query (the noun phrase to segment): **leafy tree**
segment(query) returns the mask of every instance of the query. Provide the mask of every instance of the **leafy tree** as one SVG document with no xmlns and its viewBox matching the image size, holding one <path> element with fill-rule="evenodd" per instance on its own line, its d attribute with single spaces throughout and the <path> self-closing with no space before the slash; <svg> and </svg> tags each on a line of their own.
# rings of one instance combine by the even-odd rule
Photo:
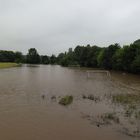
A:
<svg viewBox="0 0 140 140">
<path fill-rule="evenodd" d="M 48 56 L 46 54 L 45 56 L 41 56 L 41 63 L 44 64 L 49 64 L 50 62 L 50 60 Z"/>
<path fill-rule="evenodd" d="M 23 57 L 22 53 L 20 52 L 15 52 L 15 62 L 18 63 L 22 63 L 24 58 Z"/>
<path fill-rule="evenodd" d="M 112 58 L 113 64 L 113 69 L 118 70 L 123 70 L 123 58 L 122 60 L 123 55 L 124 51 L 123 53 L 124 49 L 120 48 L 121 49 L 118 49 L 115 53 Z"/>
<path fill-rule="evenodd" d="M 131 66 L 132 68 L 132 72 L 137 73 L 139 73 L 140 75 L 140 55 L 137 55 Z"/>
<path fill-rule="evenodd" d="M 69 64 L 70 64 L 67 56 L 66 56 L 62 58 L 61 63 L 62 66 L 69 66 Z"/>
<path fill-rule="evenodd" d="M 19 52 L 7 51 L 1 50 L 0 53 L 0 62 L 22 62 L 23 58 L 23 56 L 21 52 Z"/>
<path fill-rule="evenodd" d="M 134 60 L 136 56 L 137 49 L 136 45 L 132 44 L 129 46 L 124 46 L 123 49 L 122 62 L 123 66 L 123 70 L 126 71 L 131 72 L 132 71 L 132 67 L 131 67 Z"/>
<path fill-rule="evenodd" d="M 104 66 L 104 61 L 103 63 L 104 59 L 105 48 L 103 48 L 100 52 L 97 57 L 98 67 L 99 67 L 103 68 Z"/>
<path fill-rule="evenodd" d="M 50 64 L 56 64 L 57 60 L 56 56 L 54 55 L 53 54 L 50 58 Z"/>
<path fill-rule="evenodd" d="M 139 39 L 133 42 L 135 43 L 132 44 L 139 46 L 140 46 L 140 39 Z"/>
<path fill-rule="evenodd" d="M 83 60 L 82 60 L 84 48 L 84 46 L 77 46 L 74 50 L 74 56 L 76 61 L 82 66 L 83 64 Z"/>
<path fill-rule="evenodd" d="M 138 40 L 134 42 L 131 46 L 133 46 L 134 49 L 135 47 L 135 56 L 131 64 L 131 72 L 136 73 L 140 73 L 140 40 Z"/>
<path fill-rule="evenodd" d="M 100 63 L 99 65 L 103 68 L 108 69 L 112 69 L 113 65 L 113 61 L 111 60 L 113 60 L 113 56 L 118 49 L 120 49 L 120 48 L 119 44 L 113 44 L 115 45 L 110 45 L 109 47 L 104 49 L 102 53 L 100 55 L 100 59 L 99 57 L 100 61 L 99 59 Z"/>
<path fill-rule="evenodd" d="M 31 48 L 28 50 L 27 59 L 27 63 L 32 64 L 39 64 L 40 62 L 40 57 L 36 49 L 35 48 Z"/>
<path fill-rule="evenodd" d="M 65 56 L 65 54 L 64 53 L 60 53 L 57 57 L 57 63 L 61 65 L 62 61 Z"/>
<path fill-rule="evenodd" d="M 97 46 L 92 46 L 94 47 L 90 47 L 88 52 L 87 59 L 87 66 L 90 67 L 98 67 L 97 59 L 97 55 L 98 56 L 101 49 Z"/>
</svg>

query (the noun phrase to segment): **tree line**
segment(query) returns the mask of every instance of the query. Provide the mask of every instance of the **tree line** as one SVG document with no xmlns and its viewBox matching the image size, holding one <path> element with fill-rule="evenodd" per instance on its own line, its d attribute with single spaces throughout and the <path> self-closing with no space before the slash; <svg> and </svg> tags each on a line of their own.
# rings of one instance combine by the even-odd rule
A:
<svg viewBox="0 0 140 140">
<path fill-rule="evenodd" d="M 83 46 L 77 46 L 74 50 L 70 49 L 69 50 L 69 51 L 64 53 L 60 53 L 57 58 L 57 63 L 63 66 L 74 66 L 78 65 L 82 67 L 89 67 L 105 69 L 112 70 L 116 70 L 129 72 L 134 73 L 140 73 L 140 40 L 136 40 L 135 42 L 129 45 L 126 45 L 122 47 L 118 44 L 117 43 L 115 44 L 110 45 L 107 47 L 102 48 L 95 45 L 96 46 L 89 46 L 91 45 Z"/>
<path fill-rule="evenodd" d="M 0 62 L 14 62 L 18 63 L 23 62 L 23 56 L 21 52 L 16 52 L 10 51 L 0 50 Z"/>
<path fill-rule="evenodd" d="M 0 50 L 0 62 L 10 62 L 21 63 L 36 64 L 57 64 L 57 57 L 54 55 L 50 56 L 44 55 L 39 55 L 39 54 L 35 48 L 30 48 L 28 51 L 27 55 L 23 55 L 22 52 L 17 52 L 2 50 Z"/>
<path fill-rule="evenodd" d="M 33 48 L 29 49 L 28 54 L 24 55 L 20 52 L 4 51 L 0 51 L 0 62 L 15 62 L 19 63 L 38 64 L 58 64 L 64 66 L 72 66 L 89 67 L 105 69 L 112 70 L 126 71 L 127 72 L 136 73 L 140 74 L 140 39 L 138 40 L 137 40 L 133 43 L 129 45 L 126 45 L 122 47 L 118 44 L 113 44 L 103 48 L 95 45 L 93 46 L 89 45 L 85 46 L 82 46 L 78 45 L 73 51 L 71 47 L 67 52 L 61 53 L 57 56 L 53 55 L 51 56 L 43 55 L 39 55 L 39 54 L 35 48 Z"/>
</svg>

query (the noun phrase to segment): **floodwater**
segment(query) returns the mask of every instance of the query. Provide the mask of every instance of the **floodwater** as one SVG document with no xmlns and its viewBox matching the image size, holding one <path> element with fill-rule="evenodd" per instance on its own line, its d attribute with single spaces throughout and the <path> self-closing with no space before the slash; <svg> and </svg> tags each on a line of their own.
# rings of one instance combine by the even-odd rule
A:
<svg viewBox="0 0 140 140">
<path fill-rule="evenodd" d="M 0 140 L 71 140 L 134 140 L 140 140 L 140 116 L 136 118 L 132 114 L 132 116 L 125 114 L 125 107 L 112 101 L 112 96 L 119 94 L 140 94 L 140 76 L 122 73 L 111 72 L 111 76 L 109 76 L 103 72 L 102 73 L 89 69 L 90 73 L 88 75 L 87 69 L 73 68 L 65 68 L 58 66 L 46 66 L 42 65 L 38 66 L 31 66 L 23 65 L 25 66 L 8 69 L 1 69 L 0 72 Z M 63 106 L 58 103 L 61 98 L 67 95 L 73 95 L 73 103 L 67 106 Z M 140 108 L 139 103 L 134 106 Z M 140 110 L 138 110 L 140 114 Z"/>
</svg>

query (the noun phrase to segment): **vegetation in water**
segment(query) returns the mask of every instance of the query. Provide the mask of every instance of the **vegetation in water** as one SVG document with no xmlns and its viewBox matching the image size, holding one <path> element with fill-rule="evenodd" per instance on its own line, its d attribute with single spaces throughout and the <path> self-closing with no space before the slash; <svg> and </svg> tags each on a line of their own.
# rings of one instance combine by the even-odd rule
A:
<svg viewBox="0 0 140 140">
<path fill-rule="evenodd" d="M 66 106 L 67 105 L 71 104 L 73 101 L 73 96 L 68 96 L 68 95 L 60 99 L 59 104 Z"/>
<path fill-rule="evenodd" d="M 132 103 L 136 104 L 134 103 L 140 103 L 140 95 L 138 94 L 117 94 L 119 95 L 114 95 L 113 97 L 113 101 L 118 103 L 125 104 L 134 104 Z"/>
<path fill-rule="evenodd" d="M 133 117 L 137 119 L 140 119 L 140 109 L 139 111 L 140 103 L 140 95 L 138 94 L 121 94 L 117 95 L 114 95 L 113 98 L 113 102 L 118 103 L 122 105 L 123 105 L 125 111 L 124 115 L 125 113 L 125 116 L 130 118 L 132 117 L 133 119 Z"/>
<path fill-rule="evenodd" d="M 100 101 L 100 98 L 93 95 L 86 95 L 88 96 L 84 95 L 82 97 L 83 99 L 87 99 L 95 101 L 95 102 Z"/>
<path fill-rule="evenodd" d="M 106 113 L 100 117 L 102 118 L 104 122 L 107 122 L 110 121 L 108 122 L 112 121 L 116 123 L 119 123 L 120 121 L 116 114 L 117 113 Z"/>
</svg>

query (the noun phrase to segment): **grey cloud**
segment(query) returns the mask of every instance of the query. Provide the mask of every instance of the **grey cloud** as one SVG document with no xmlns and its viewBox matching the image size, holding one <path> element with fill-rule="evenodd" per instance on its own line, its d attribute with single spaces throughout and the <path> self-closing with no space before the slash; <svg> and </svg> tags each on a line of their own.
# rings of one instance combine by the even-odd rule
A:
<svg viewBox="0 0 140 140">
<path fill-rule="evenodd" d="M 139 38 L 140 38 L 140 20 L 139 16 L 140 10 L 140 0 L 76 0 L 0 0 L 0 49 L 5 49 L 21 51 L 25 53 L 30 47 L 34 47 L 38 49 L 41 54 L 58 54 L 59 52 L 67 50 L 70 47 L 74 47 L 79 44 L 84 44 L 82 45 L 91 44 L 96 44 L 100 46 L 107 46 L 112 43 L 128 44 Z"/>
</svg>

